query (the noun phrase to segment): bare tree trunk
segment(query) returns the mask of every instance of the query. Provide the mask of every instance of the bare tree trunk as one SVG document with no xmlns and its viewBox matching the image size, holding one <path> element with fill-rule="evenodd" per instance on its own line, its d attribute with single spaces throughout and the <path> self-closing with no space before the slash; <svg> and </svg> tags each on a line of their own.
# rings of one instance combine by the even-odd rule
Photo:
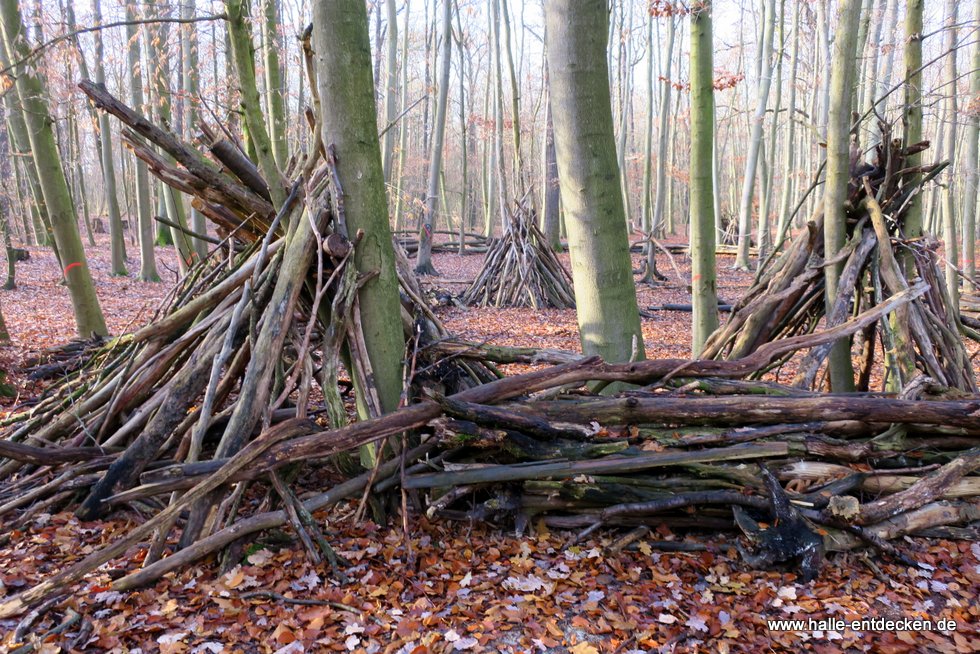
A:
<svg viewBox="0 0 980 654">
<path fill-rule="evenodd" d="M 643 357 L 644 350 L 629 253 L 624 210 L 618 180 L 608 70 L 605 56 L 608 15 L 605 0 L 552 0 L 545 5 L 548 56 L 554 115 L 555 140 L 562 198 L 565 208 L 578 320 L 583 351 L 588 354 L 598 354 L 608 361 L 624 361 Z"/>
<path fill-rule="evenodd" d="M 956 67 L 957 55 L 957 12 L 958 0 L 946 0 L 945 48 L 949 53 L 945 59 L 945 79 L 948 86 L 945 92 L 946 115 L 948 133 L 947 140 L 946 158 L 950 165 L 943 196 L 943 211 L 944 217 L 943 236 L 946 262 L 945 269 L 946 286 L 951 299 L 950 310 L 959 315 L 959 294 L 958 247 L 955 194 L 959 191 L 955 165 L 957 135 L 957 75 Z"/>
<path fill-rule="evenodd" d="M 156 116 L 161 124 L 172 125 L 172 115 L 171 92 L 167 57 L 165 52 L 169 29 L 167 24 L 163 23 L 150 30 L 150 37 L 147 42 L 152 71 L 152 83 L 155 93 L 154 102 Z M 193 248 L 187 230 L 187 224 L 182 197 L 171 187 L 161 184 L 160 191 L 163 199 L 167 217 L 174 226 L 170 226 L 170 233 L 178 255 L 178 264 L 181 276 L 185 275 L 193 264 L 196 253 Z M 163 153 L 165 160 L 173 162 L 172 157 Z M 160 5 L 147 3 L 147 7 Z"/>
<path fill-rule="evenodd" d="M 908 146 L 922 141 L 922 106 L 921 102 L 922 84 L 922 40 L 923 0 L 907 0 L 905 31 L 905 48 L 904 59 L 906 75 L 904 84 L 905 92 L 903 121 L 905 129 L 903 141 Z M 916 238 L 922 235 L 923 222 L 922 217 L 921 195 L 915 194 L 910 198 L 904 225 L 906 238 Z M 921 165 L 921 152 L 908 156 L 907 165 L 913 167 Z M 911 260 L 908 256 L 905 261 L 911 266 Z M 915 184 L 914 178 L 908 183 Z"/>
<path fill-rule="evenodd" d="M 52 245 L 57 250 L 50 229 L 50 223 L 38 175 L 38 170 L 33 158 L 27 125 L 15 90 L 9 90 L 3 97 L 7 114 L 7 125 L 10 131 L 12 148 L 16 153 L 18 159 L 23 165 L 23 170 L 31 197 L 31 217 L 35 245 Z M 0 66 L 6 69 L 10 66 L 11 58 L 7 52 L 7 46 L 0 37 Z"/>
<path fill-rule="evenodd" d="M 658 156 L 656 178 L 656 193 L 652 221 L 648 238 L 652 238 L 661 234 L 664 228 L 664 211 L 668 194 L 667 187 L 667 169 L 670 163 L 669 155 L 671 131 L 670 115 L 672 62 L 676 29 L 675 16 L 668 16 L 668 34 L 663 60 L 663 77 L 659 113 L 658 140 Z M 656 249 L 651 241 L 647 244 L 646 255 L 646 268 L 642 281 L 651 284 L 661 279 L 656 266 Z"/>
<path fill-rule="evenodd" d="M 714 136 L 714 117 L 711 6 L 710 1 L 705 1 L 690 14 L 691 119 L 690 176 L 690 241 L 692 264 L 692 356 L 699 356 L 708 337 L 718 326 L 716 282 L 713 182 L 711 169 L 712 143 Z"/>
<path fill-rule="evenodd" d="M 385 124 L 387 130 L 383 138 L 382 158 L 386 184 L 390 184 L 391 180 L 393 152 L 395 135 L 392 124 L 397 114 L 398 101 L 397 64 L 398 36 L 397 11 L 395 0 L 385 0 L 387 21 L 386 48 Z M 407 67 L 407 60 L 403 60 L 403 67 Z M 406 34 L 408 31 L 408 26 L 406 21 Z"/>
<path fill-rule="evenodd" d="M 502 230 L 506 231 L 509 227 L 509 215 L 510 217 L 504 146 L 503 130 L 504 124 L 502 74 L 501 50 L 500 41 L 500 0 L 491 0 L 492 38 L 493 61 L 494 71 L 494 96 L 495 152 L 498 199 Z"/>
<path fill-rule="evenodd" d="M 107 208 L 111 248 L 111 269 L 113 275 L 127 276 L 125 241 L 122 225 L 122 218 L 118 202 L 110 124 L 107 113 L 100 112 L 98 118 L 99 140 L 101 144 L 101 159 Z M 105 84 L 104 46 L 101 31 L 96 31 L 94 35 L 95 41 L 95 82 L 101 84 Z M 95 24 L 102 24 L 101 0 L 93 0 Z"/>
<path fill-rule="evenodd" d="M 855 89 L 857 30 L 862 0 L 840 0 L 837 16 L 838 31 L 834 41 L 831 82 L 831 100 L 828 117 L 827 140 L 827 168 L 823 202 L 824 216 L 824 254 L 829 260 L 845 246 L 847 230 L 845 205 L 850 174 L 850 132 L 852 99 Z M 834 343 L 828 358 L 832 392 L 850 392 L 854 390 L 853 368 L 850 351 L 850 339 L 842 339 Z M 827 316 L 831 314 L 838 295 L 838 284 L 844 265 L 844 261 L 831 265 L 825 265 L 825 291 Z"/>
<path fill-rule="evenodd" d="M 181 76 L 184 93 L 183 112 L 185 137 L 190 143 L 197 129 L 198 112 L 197 107 L 199 91 L 199 64 L 197 31 L 194 24 L 189 24 L 183 27 L 187 31 L 181 42 Z M 207 225 L 205 217 L 192 206 L 190 210 L 190 226 L 192 231 L 199 234 L 207 234 Z M 192 238 L 191 244 L 199 259 L 203 260 L 208 254 L 208 243 L 202 239 Z M 193 1 L 181 5 L 181 17 L 188 20 L 194 16 L 195 7 Z"/>
<path fill-rule="evenodd" d="M 254 147 L 257 164 L 263 177 L 267 182 L 274 206 L 281 207 L 286 198 L 286 191 L 278 165 L 276 161 L 272 144 L 261 109 L 261 103 L 256 81 L 253 47 L 247 17 L 247 8 L 245 0 L 226 0 L 225 5 L 228 18 L 227 22 L 231 51 L 238 80 L 244 124 L 248 134 L 248 139 Z"/>
<path fill-rule="evenodd" d="M 422 227 L 420 231 L 418 251 L 415 272 L 421 275 L 434 275 L 438 273 L 432 264 L 431 255 L 435 213 L 438 206 L 439 181 L 442 164 L 449 86 L 451 55 L 452 31 L 451 17 L 452 13 L 452 0 L 443 0 L 442 33 L 442 56 L 437 105 L 433 128 L 432 148 L 429 163 L 428 183 Z"/>
<path fill-rule="evenodd" d="M 963 157 L 964 185 L 962 208 L 962 233 L 963 243 L 962 254 L 965 291 L 976 292 L 976 221 L 978 190 L 980 179 L 980 161 L 978 161 L 978 140 L 980 140 L 980 112 L 975 111 L 966 119 L 965 134 L 965 149 Z M 980 97 L 980 38 L 974 38 L 970 80 L 970 91 L 973 98 Z M 974 0 L 974 17 L 980 17 L 980 0 Z"/>
<path fill-rule="evenodd" d="M 773 32 L 775 21 L 775 0 L 766 0 L 766 18 L 764 34 L 761 50 L 761 62 L 756 109 L 752 119 L 751 134 L 743 181 L 739 220 L 738 246 L 735 267 L 747 270 L 750 265 L 749 257 L 751 241 L 751 218 L 755 183 L 763 141 L 763 131 L 768 100 L 772 80 Z"/>
<path fill-rule="evenodd" d="M 501 21 L 504 38 L 503 48 L 507 61 L 511 91 L 512 128 L 514 152 L 514 183 L 515 197 L 519 198 L 524 196 L 526 181 L 524 177 L 524 168 L 521 141 L 520 94 L 514 63 L 511 45 L 511 28 L 507 0 L 499 0 L 502 13 Z"/>
<path fill-rule="evenodd" d="M 398 170 L 395 185 L 395 210 L 394 210 L 396 230 L 401 229 L 403 222 L 403 194 L 404 196 L 403 185 L 405 177 L 405 165 L 408 140 L 407 116 L 401 122 L 399 126 L 399 139 Z M 408 110 L 408 51 L 409 31 L 408 27 L 410 14 L 410 0 L 406 0 L 405 7 L 405 28 L 403 37 L 402 50 L 401 90 L 401 106 L 403 112 Z"/>
<path fill-rule="evenodd" d="M 796 83 L 799 59 L 800 3 L 792 0 L 793 13 L 792 18 L 792 39 L 787 110 L 786 132 L 784 138 L 784 147 L 782 157 L 783 181 L 778 217 L 779 222 L 776 238 L 774 244 L 774 250 L 778 250 L 784 242 L 790 219 L 790 209 L 793 187 L 793 181 L 796 172 L 794 164 L 795 144 Z"/>
<path fill-rule="evenodd" d="M 547 59 L 544 74 L 544 82 L 546 87 L 545 114 L 544 126 L 546 131 L 543 146 L 543 168 L 542 175 L 543 195 L 541 226 L 543 232 L 552 248 L 558 251 L 561 247 L 560 232 L 560 192 L 555 144 L 551 94 Z"/>
<path fill-rule="evenodd" d="M 156 282 L 160 280 L 155 261 L 154 233 L 152 217 L 153 205 L 151 200 L 147 165 L 141 160 L 135 160 L 135 188 L 137 219 L 141 260 L 140 279 L 145 282 Z M 135 25 L 130 24 L 126 27 L 128 44 L 127 52 L 130 75 L 130 92 L 131 102 L 135 110 L 145 114 L 147 109 L 144 103 L 141 57 L 139 36 Z M 136 19 L 135 0 L 126 0 L 126 16 L 128 22 Z"/>
<path fill-rule="evenodd" d="M 363 0 L 333 0 L 314 3 L 313 42 L 315 47 L 324 147 L 337 149 L 337 173 L 344 193 L 347 228 L 352 235 L 363 229 L 365 235 L 354 255 L 355 266 L 363 274 L 378 273 L 360 288 L 357 298 L 366 349 L 382 411 L 389 412 L 397 409 L 402 388 L 402 364 L 404 356 L 404 338 L 400 318 L 399 294 L 378 135 L 366 9 Z M 367 389 L 356 388 L 361 416 L 365 418 Z"/>
<path fill-rule="evenodd" d="M 267 101 L 267 115 L 268 130 L 274 161 L 280 170 L 285 168 L 288 157 L 286 114 L 284 98 L 286 86 L 283 79 L 283 70 L 280 62 L 279 51 L 280 35 L 279 37 L 280 13 L 278 0 L 261 0 L 263 13 L 262 30 L 264 45 L 263 49 L 265 90 Z"/>
<path fill-rule="evenodd" d="M 16 88 L 29 134 L 29 138 L 41 188 L 49 215 L 54 237 L 63 266 L 63 273 L 72 301 L 78 334 L 87 338 L 95 334 L 104 335 L 108 333 L 78 229 L 76 213 L 72 203 L 54 136 L 52 119 L 45 100 L 45 89 L 33 66 L 20 66 L 16 72 Z M 7 49 L 12 60 L 28 60 L 31 49 L 25 38 L 23 24 L 17 0 L 1 0 L 0 5 L 0 20 Z"/>
</svg>

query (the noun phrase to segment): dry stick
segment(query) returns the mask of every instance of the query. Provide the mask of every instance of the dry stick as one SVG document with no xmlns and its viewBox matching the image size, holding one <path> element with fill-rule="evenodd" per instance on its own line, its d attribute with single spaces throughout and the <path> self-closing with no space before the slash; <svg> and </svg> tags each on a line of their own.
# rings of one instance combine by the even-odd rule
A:
<svg viewBox="0 0 980 654">
<path fill-rule="evenodd" d="M 859 275 L 863 269 L 865 261 L 876 243 L 874 233 L 857 229 L 860 239 L 858 247 L 853 250 L 840 276 L 837 293 L 834 305 L 826 318 L 826 324 L 830 326 L 836 325 L 844 322 L 849 311 L 850 302 L 853 297 Z M 802 388 L 811 388 L 818 369 L 831 350 L 831 344 L 825 344 L 811 350 L 800 364 L 799 371 L 792 385 Z"/>
<path fill-rule="evenodd" d="M 64 633 L 82 619 L 80 614 L 74 610 L 69 608 L 66 613 L 61 623 L 41 636 L 38 640 L 42 643 L 46 642 L 52 637 Z M 35 643 L 29 643 L 15 649 L 10 650 L 10 654 L 28 654 L 35 651 Z"/>
<path fill-rule="evenodd" d="M 253 256 L 236 271 L 212 289 L 197 297 L 161 320 L 149 324 L 132 335 L 133 340 L 138 341 L 167 336 L 174 333 L 193 321 L 203 311 L 208 310 L 245 283 L 253 274 L 260 262 L 259 258 Z M 277 239 L 266 247 L 266 255 L 277 252 L 283 245 L 283 239 Z"/>
<path fill-rule="evenodd" d="M 861 505 L 860 513 L 855 521 L 861 525 L 874 524 L 893 517 L 901 513 L 919 508 L 933 501 L 942 495 L 947 488 L 967 475 L 980 468 L 980 448 L 973 448 L 952 461 L 922 478 L 909 488 L 881 499 Z"/>
<path fill-rule="evenodd" d="M 220 379 L 220 373 L 232 352 L 242 316 L 251 297 L 251 280 L 246 280 L 240 298 L 233 311 L 220 352 L 213 360 L 209 379 L 202 404 L 197 413 L 196 423 L 191 434 L 191 441 L 186 461 L 192 463 L 198 460 L 204 437 L 211 424 L 216 393 Z M 161 526 L 154 534 L 151 545 L 143 562 L 144 566 L 150 565 L 161 556 L 166 545 L 167 538 L 178 518 L 174 518 Z M 179 495 L 175 492 L 171 497 L 171 504 L 178 499 Z"/>
<path fill-rule="evenodd" d="M 285 483 L 276 471 L 272 471 L 270 475 L 273 486 L 283 503 L 288 520 L 294 531 L 300 539 L 313 565 L 317 566 L 321 563 L 321 558 L 312 541 L 309 534 L 302 524 L 300 520 L 299 516 L 288 492 Z"/>
<path fill-rule="evenodd" d="M 734 361 L 649 360 L 618 364 L 603 363 L 598 357 L 590 357 L 566 364 L 502 379 L 462 391 L 449 397 L 455 400 L 477 403 L 495 403 L 543 390 L 572 384 L 577 385 L 590 381 L 619 381 L 638 384 L 648 383 L 674 373 L 682 367 L 690 376 L 699 374 L 728 378 L 743 377 L 760 369 L 776 358 L 805 347 L 812 347 L 852 334 L 924 292 L 926 285 L 920 284 L 885 301 L 843 324 L 829 329 L 765 344 L 748 357 Z M 435 402 L 425 401 L 375 419 L 360 422 L 337 429 L 310 433 L 274 447 L 238 479 L 251 478 L 294 461 L 312 458 L 322 458 L 378 440 L 401 431 L 420 427 L 442 414 L 441 407 Z M 217 460 L 195 474 L 208 474 L 226 461 Z"/>
<path fill-rule="evenodd" d="M 237 472 L 252 463 L 266 450 L 278 442 L 292 437 L 310 427 L 309 421 L 291 420 L 274 427 L 247 445 L 237 456 L 230 460 L 219 470 L 202 481 L 179 500 L 143 524 L 132 529 L 127 536 L 90 554 L 75 564 L 26 591 L 5 599 L 0 605 L 0 618 L 6 618 L 19 613 L 29 606 L 48 597 L 80 579 L 103 564 L 122 554 L 132 546 L 149 536 L 160 526 L 171 520 L 189 505 L 206 496 L 229 480 Z"/>
<path fill-rule="evenodd" d="M 266 598 L 289 604 L 308 606 L 329 606 L 336 609 L 353 613 L 358 615 L 362 615 L 362 611 L 354 607 L 337 602 L 323 600 L 286 597 L 280 593 L 269 591 L 251 591 L 239 595 L 239 598 L 244 600 L 256 598 Z"/>
<path fill-rule="evenodd" d="M 115 116 L 142 136 L 159 146 L 186 168 L 189 173 L 221 191 L 242 208 L 251 210 L 263 217 L 274 215 L 275 211 L 271 204 L 246 187 L 233 181 L 221 172 L 198 152 L 187 146 L 174 135 L 158 127 L 111 95 L 103 85 L 86 80 L 79 83 L 79 88 L 91 98 L 97 108 L 107 111 Z"/>
<path fill-rule="evenodd" d="M 218 445 L 216 457 L 234 456 L 242 447 L 245 440 L 262 417 L 271 391 L 269 382 L 274 372 L 277 357 L 285 340 L 313 253 L 314 238 L 312 229 L 300 220 L 285 249 L 283 259 L 270 294 L 268 308 L 263 314 L 262 324 L 254 341 L 252 355 L 241 383 L 240 393 L 250 401 L 236 403 L 233 413 Z M 202 501 L 194 504 L 181 538 L 181 546 L 186 547 L 197 538 L 213 505 L 213 501 Z M 302 186 L 301 180 L 294 184 L 275 220 L 285 220 L 300 194 Z"/>
<path fill-rule="evenodd" d="M 75 565 L 34 587 L 0 603 L 0 619 L 16 614 L 55 591 L 82 578 L 87 573 L 122 553 L 147 536 L 190 504 L 206 497 L 246 467 L 254 468 L 262 454 L 269 450 L 269 467 L 278 467 L 288 462 L 290 456 L 307 457 L 313 455 L 324 456 L 386 436 L 383 424 L 393 433 L 420 426 L 441 413 L 438 404 L 429 402 L 411 406 L 391 414 L 344 428 L 295 438 L 295 431 L 309 428 L 305 421 L 289 421 L 276 426 L 256 439 L 192 489 L 182 498 L 146 523 L 136 528 L 125 538 L 90 555 Z M 677 366 L 677 361 L 650 361 L 625 364 L 604 364 L 595 356 L 574 363 L 503 379 L 456 394 L 453 399 L 473 402 L 500 401 L 522 394 L 572 382 L 622 378 L 627 381 L 642 381 L 661 376 Z M 236 537 L 226 529 L 115 583 L 120 588 L 154 578 L 182 562 L 213 551 L 224 538 Z M 760 367 L 776 356 L 800 346 L 800 340 L 787 339 L 762 347 L 745 360 L 734 362 L 697 362 L 718 375 L 740 376 Z M 848 335 L 925 289 L 915 288 L 897 296 L 841 326 L 810 335 L 801 342 L 812 345 Z M 269 518 L 269 513 L 247 525 L 259 530 L 282 523 L 285 514 Z M 276 443 L 287 440 L 280 449 L 275 449 Z M 244 528 L 243 522 L 238 522 L 233 527 Z M 783 445 L 779 451 L 784 455 L 788 452 Z"/>
<path fill-rule="evenodd" d="M 785 456 L 789 454 L 787 443 L 749 443 L 730 447 L 696 452 L 665 452 L 627 456 L 613 456 L 595 460 L 550 462 L 506 465 L 489 465 L 484 467 L 412 476 L 407 478 L 405 488 L 427 488 L 493 482 L 516 481 L 597 474 L 632 472 L 667 466 Z"/>
<path fill-rule="evenodd" d="M 192 545 L 148 567 L 130 574 L 114 582 L 113 590 L 124 591 L 146 584 L 178 568 L 193 562 L 223 548 L 232 542 L 248 534 L 273 528 L 284 524 L 287 518 L 285 510 L 279 510 L 254 515 L 241 520 L 198 541 Z M 303 502 L 304 509 L 311 512 L 323 509 L 340 501 L 354 496 L 368 483 L 370 474 L 366 473 L 338 485 Z M 436 443 L 429 442 L 414 449 L 407 454 L 408 458 L 413 460 L 423 456 L 436 447 Z M 398 460 L 392 460 L 383 465 L 380 472 L 383 477 L 396 473 Z"/>
</svg>

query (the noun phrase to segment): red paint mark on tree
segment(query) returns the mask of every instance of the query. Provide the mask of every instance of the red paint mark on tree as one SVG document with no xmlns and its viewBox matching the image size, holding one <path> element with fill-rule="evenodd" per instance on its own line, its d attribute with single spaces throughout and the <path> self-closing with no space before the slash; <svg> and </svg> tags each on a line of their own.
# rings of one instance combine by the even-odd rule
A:
<svg viewBox="0 0 980 654">
<path fill-rule="evenodd" d="M 82 266 L 83 264 L 79 262 L 74 262 L 69 264 L 64 268 L 63 273 L 66 277 L 67 276 L 69 271 L 73 268 Z"/>
</svg>

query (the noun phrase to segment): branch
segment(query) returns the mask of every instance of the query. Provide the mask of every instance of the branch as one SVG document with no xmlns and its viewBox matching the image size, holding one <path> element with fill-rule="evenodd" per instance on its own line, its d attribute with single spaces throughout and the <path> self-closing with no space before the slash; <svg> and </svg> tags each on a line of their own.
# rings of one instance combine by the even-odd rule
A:
<svg viewBox="0 0 980 654">
<path fill-rule="evenodd" d="M 0 69 L 0 75 L 4 75 L 35 58 L 44 51 L 64 41 L 77 38 L 79 35 L 116 27 L 135 25 L 169 23 L 186 24 L 228 19 L 225 13 L 189 18 L 167 18 L 163 17 L 144 19 L 117 21 L 101 25 L 82 28 L 60 35 L 35 47 L 24 57 L 12 63 L 5 68 Z"/>
</svg>

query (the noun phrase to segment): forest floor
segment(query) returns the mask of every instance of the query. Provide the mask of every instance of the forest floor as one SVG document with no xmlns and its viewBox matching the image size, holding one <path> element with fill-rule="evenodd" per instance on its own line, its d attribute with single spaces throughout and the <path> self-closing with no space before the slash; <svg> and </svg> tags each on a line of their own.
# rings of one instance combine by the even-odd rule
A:
<svg viewBox="0 0 980 654">
<path fill-rule="evenodd" d="M 620 535 L 607 532 L 577 543 L 574 533 L 550 531 L 538 524 L 519 537 L 506 526 L 442 522 L 411 516 L 409 543 L 399 526 L 351 522 L 352 504 L 317 515 L 327 526 L 332 545 L 350 564 L 342 581 L 310 565 L 300 545 L 253 545 L 247 558 L 223 576 L 212 561 L 169 576 L 149 588 L 124 594 L 108 591 L 108 582 L 139 562 L 146 552 L 136 548 L 90 577 L 32 629 L 37 635 L 51 629 L 68 606 L 85 616 L 94 627 L 77 651 L 196 653 L 241 652 L 522 652 L 572 653 L 813 651 L 818 652 L 980 652 L 980 544 L 916 539 L 898 543 L 925 566 L 917 569 L 857 552 L 832 556 L 817 581 L 801 584 L 792 573 L 748 570 L 739 560 L 731 534 L 676 534 L 662 527 L 617 554 L 608 547 Z M 72 563 L 142 521 L 135 512 L 121 512 L 106 521 L 82 523 L 69 513 L 39 514 L 25 531 L 13 533 L 0 551 L 0 597 L 18 592 Z M 32 351 L 69 340 L 74 334 L 70 304 L 51 251 L 31 247 L 31 260 L 17 264 L 18 289 L 0 294 L 13 345 L 0 350 L 0 367 L 15 368 Z M 574 310 L 441 308 L 448 326 L 463 338 L 500 344 L 579 349 Z M 130 278 L 109 277 L 107 238 L 88 251 L 110 330 L 117 334 L 149 320 L 171 285 L 139 283 L 135 248 L 130 247 Z M 656 310 L 642 320 L 647 357 L 688 357 L 691 314 Z M 784 631 L 770 629 L 769 620 L 872 620 L 931 619 L 934 630 L 875 627 L 856 630 L 827 622 Z M 447 280 L 471 280 L 483 257 L 437 254 L 433 260 L 441 276 L 429 285 L 460 293 L 464 286 Z M 690 300 L 688 289 L 664 258 L 659 269 L 671 279 L 657 288 L 639 287 L 640 308 Z M 731 271 L 723 257 L 718 288 L 721 298 L 734 302 L 750 281 L 750 275 Z M 173 281 L 175 262 L 171 249 L 157 248 L 161 277 Z M 65 638 L 55 636 L 37 644 L 36 652 L 68 651 L 73 631 Z M 12 651 L 16 620 L 0 620 L 0 651 Z M 24 399 L 38 391 L 14 370 L 10 378 Z M 320 469 L 304 482 L 311 488 L 331 483 L 332 472 Z M 666 551 L 675 540 L 699 544 L 705 551 Z M 689 273 L 689 263 L 680 255 L 674 256 L 683 276 Z M 955 628 L 939 631 L 939 620 L 955 620 Z"/>
</svg>

